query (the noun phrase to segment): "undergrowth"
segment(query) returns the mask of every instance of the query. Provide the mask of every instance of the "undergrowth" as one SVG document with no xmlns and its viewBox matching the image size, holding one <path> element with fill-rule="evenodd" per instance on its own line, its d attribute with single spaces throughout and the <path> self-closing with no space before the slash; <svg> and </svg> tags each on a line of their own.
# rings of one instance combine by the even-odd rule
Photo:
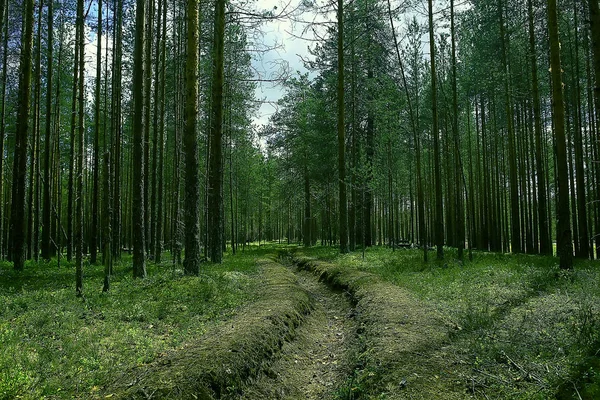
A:
<svg viewBox="0 0 600 400">
<path fill-rule="evenodd" d="M 578 261 L 572 271 L 559 271 L 556 258 L 549 257 L 475 252 L 473 261 L 458 262 L 454 249 L 446 249 L 446 259 L 442 262 L 431 260 L 427 263 L 422 262 L 422 252 L 417 250 L 373 248 L 367 249 L 364 259 L 360 252 L 340 256 L 335 249 L 321 247 L 306 251 L 307 255 L 335 262 L 343 266 L 377 274 L 384 279 L 407 289 L 436 310 L 447 323 L 451 343 L 444 351 L 452 355 L 450 362 L 467 366 L 470 373 L 456 377 L 464 382 L 466 390 L 477 398 L 529 398 L 594 399 L 600 398 L 600 270 L 596 261 Z"/>
<path fill-rule="evenodd" d="M 148 363 L 171 350 L 183 347 L 185 343 L 202 335 L 210 325 L 227 318 L 241 305 L 255 297 L 257 268 L 254 260 L 259 253 L 255 251 L 226 257 L 222 265 L 202 264 L 200 277 L 185 277 L 180 268 L 174 269 L 170 262 L 159 265 L 148 263 L 148 279 L 134 280 L 131 276 L 131 260 L 126 258 L 116 265 L 109 292 L 102 293 L 103 266 L 86 265 L 84 269 L 84 299 L 76 298 L 74 286 L 74 265 L 64 262 L 58 268 L 56 261 L 29 263 L 23 272 L 14 272 L 10 263 L 0 263 L 0 399 L 29 398 L 90 398 L 133 366 Z"/>
</svg>

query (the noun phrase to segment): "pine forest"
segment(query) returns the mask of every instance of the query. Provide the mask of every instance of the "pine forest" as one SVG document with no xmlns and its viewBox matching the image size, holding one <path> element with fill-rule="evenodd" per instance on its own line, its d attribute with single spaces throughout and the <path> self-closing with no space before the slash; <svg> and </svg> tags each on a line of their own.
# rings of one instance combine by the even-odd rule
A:
<svg viewBox="0 0 600 400">
<path fill-rule="evenodd" d="M 118 398 L 159 399 L 600 399 L 600 22 L 599 0 L 0 0 L 0 399 Z"/>
</svg>

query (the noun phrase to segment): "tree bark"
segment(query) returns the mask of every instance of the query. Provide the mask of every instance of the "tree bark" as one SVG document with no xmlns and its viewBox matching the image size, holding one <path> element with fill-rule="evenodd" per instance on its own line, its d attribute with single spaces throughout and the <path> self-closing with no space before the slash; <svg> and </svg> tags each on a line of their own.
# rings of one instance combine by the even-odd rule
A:
<svg viewBox="0 0 600 400">
<path fill-rule="evenodd" d="M 144 105 L 143 109 L 144 115 L 144 131 L 143 144 L 144 150 L 143 154 L 144 164 L 144 190 L 143 194 L 144 200 L 144 243 L 145 253 L 150 247 L 150 227 L 151 216 L 149 191 L 150 187 L 150 138 L 151 104 L 152 76 L 152 44 L 154 39 L 153 32 L 154 4 L 155 0 L 147 0 L 146 5 L 146 23 L 144 45 L 144 50 L 145 54 L 144 59 Z"/>
<path fill-rule="evenodd" d="M 0 112 L 0 155 L 4 154 L 5 142 L 5 129 L 6 95 L 7 74 L 8 70 L 7 62 L 8 58 L 8 15 L 9 11 L 8 2 L 3 0 L 2 9 L 0 13 L 5 12 L 0 19 L 0 24 L 4 23 L 3 27 L 0 31 L 0 36 L 3 36 L 3 58 L 2 65 L 3 65 L 1 82 L 2 86 Z M 0 157 L 0 259 L 3 259 L 4 249 L 4 233 L 5 229 L 4 218 L 5 214 L 4 199 L 4 156 Z M 4 22 L 6 18 L 6 24 Z"/>
<path fill-rule="evenodd" d="M 46 116 L 45 139 L 44 168 L 43 198 L 42 235 L 41 248 L 42 258 L 46 260 L 50 259 L 52 253 L 51 242 L 51 209 L 52 205 L 51 198 L 51 192 L 52 188 L 51 181 L 51 165 L 50 160 L 51 156 L 52 120 L 52 105 L 53 52 L 53 5 L 54 1 L 50 0 L 48 4 L 48 21 L 47 46 L 48 50 L 47 55 L 47 73 L 46 82 L 47 86 L 46 93 Z"/>
<path fill-rule="evenodd" d="M 344 29 L 343 0 L 337 0 L 337 23 L 338 27 L 337 48 L 337 112 L 338 154 L 339 203 L 340 249 L 341 254 L 349 252 L 348 245 L 348 225 L 347 210 L 346 189 L 345 140 L 345 113 L 344 90 Z M 371 229 L 366 226 L 362 229 Z"/>
<path fill-rule="evenodd" d="M 435 48 L 433 18 L 433 9 L 432 0 L 428 0 L 429 34 L 432 95 L 432 118 L 433 120 L 432 131 L 434 151 L 434 170 L 435 192 L 435 241 L 437 249 L 437 259 L 441 261 L 444 257 L 443 245 L 444 241 L 443 211 L 441 169 L 438 121 L 437 100 L 437 82 L 435 62 Z"/>
<path fill-rule="evenodd" d="M 515 147 L 515 136 L 513 124 L 513 117 L 512 100 L 510 90 L 510 68 L 508 60 L 508 38 L 505 31 L 504 16 L 504 9 L 502 0 L 499 0 L 499 14 L 500 31 L 502 46 L 502 61 L 504 72 L 505 103 L 508 135 L 509 161 L 510 189 L 511 217 L 511 249 L 513 253 L 522 253 L 521 242 L 520 216 L 517 168 L 517 157 Z"/>
<path fill-rule="evenodd" d="M 223 130 L 223 96 L 224 74 L 224 46 L 225 24 L 225 0 L 215 0 L 214 33 L 214 45 L 213 68 L 211 126 L 209 162 L 208 225 L 209 256 L 213 263 L 222 263 L 223 232 L 222 230 L 223 200 L 222 194 L 223 178 L 222 142 Z"/>
<path fill-rule="evenodd" d="M 136 17 L 133 74 L 133 168 L 132 190 L 133 192 L 132 215 L 133 273 L 134 278 L 142 278 L 146 277 L 145 252 L 144 193 L 144 73 L 145 14 L 146 0 L 136 0 Z"/>
<path fill-rule="evenodd" d="M 37 32 L 36 36 L 35 53 L 34 77 L 33 114 L 32 140 L 29 146 L 30 153 L 29 158 L 30 162 L 29 177 L 29 184 L 27 220 L 27 236 L 26 240 L 27 246 L 27 259 L 37 259 L 36 247 L 36 236 L 38 228 L 36 221 L 38 217 L 37 196 L 37 189 L 39 182 L 37 171 L 39 167 L 39 159 L 38 155 L 40 128 L 40 111 L 41 89 L 41 37 L 43 1 L 38 1 L 38 7 Z"/>
<path fill-rule="evenodd" d="M 197 125 L 198 97 L 198 43 L 199 39 L 198 12 L 198 0 L 187 0 L 187 29 L 186 86 L 184 143 L 186 176 L 185 181 L 185 258 L 183 262 L 185 273 L 189 275 L 197 275 L 199 271 L 201 255 L 200 244 L 200 190 Z M 220 55 L 220 65 L 221 73 L 217 77 L 217 82 L 212 83 L 220 86 L 221 92 L 223 83 L 224 13 L 224 0 L 218 0 L 217 6 L 223 9 L 217 10 L 219 18 L 215 17 L 215 31 L 219 31 L 221 43 L 215 44 L 221 48 L 215 51 Z M 218 236 L 222 235 L 220 224 L 216 224 L 219 229 Z M 213 259 L 214 262 L 221 262 L 218 260 Z M 222 130 L 217 134 L 222 135 Z M 218 116 L 222 119 L 222 113 Z M 217 30 L 217 25 L 221 25 Z"/>
<path fill-rule="evenodd" d="M 304 172 L 304 212 L 303 235 L 303 243 L 304 247 L 310 247 L 312 243 L 311 234 L 311 224 L 312 218 L 311 214 L 310 183 L 309 175 L 307 165 L 306 166 L 307 161 L 305 161 Z"/>
<path fill-rule="evenodd" d="M 161 261 L 163 230 L 163 193 L 164 171 L 165 111 L 165 103 L 164 99 L 165 95 L 166 69 L 166 28 L 167 6 L 166 0 L 159 0 L 159 4 L 163 4 L 162 31 L 162 35 L 160 45 L 161 50 L 160 61 L 161 65 L 160 80 L 160 100 L 157 99 L 160 103 L 159 139 L 157 144 L 159 148 L 158 155 L 158 168 L 157 173 L 158 189 L 157 187 L 158 194 L 156 202 L 156 229 L 153 233 L 155 241 L 154 248 L 154 259 L 157 264 Z"/>
<path fill-rule="evenodd" d="M 547 255 L 552 255 L 552 241 L 550 235 L 548 223 L 548 201 L 546 195 L 546 181 L 543 161 L 542 138 L 542 131 L 539 90 L 537 69 L 535 37 L 532 0 L 528 0 L 529 48 L 531 60 L 532 90 L 534 119 L 535 145 L 536 171 L 538 191 L 538 212 L 540 247 L 540 254 Z"/>
<path fill-rule="evenodd" d="M 76 161 L 75 172 L 76 176 L 75 183 L 75 225 L 74 234 L 76 258 L 76 295 L 79 297 L 83 295 L 83 268 L 84 240 L 83 189 L 83 182 L 84 138 L 85 131 L 84 122 L 85 111 L 84 100 L 85 95 L 84 90 L 85 58 L 84 57 L 85 50 L 84 19 L 84 0 L 78 0 L 77 7 L 77 46 L 79 54 L 77 59 L 79 63 L 78 71 L 79 75 L 77 82 L 78 106 L 78 117 L 77 128 L 78 132 Z"/>
<path fill-rule="evenodd" d="M 112 237 L 111 226 L 112 216 L 111 181 L 110 154 L 111 153 L 107 152 L 104 155 L 104 168 L 103 203 L 104 215 L 103 244 L 103 257 L 104 273 L 103 292 L 110 290 L 110 278 L 112 274 L 113 261 L 112 256 Z"/>
<path fill-rule="evenodd" d="M 575 56 L 574 54 L 575 69 L 573 90 L 575 90 L 574 101 L 576 126 L 574 132 L 574 144 L 576 181 L 577 203 L 577 210 L 579 234 L 579 252 L 575 252 L 577 257 L 585 259 L 589 257 L 590 253 L 586 196 L 585 173 L 584 171 L 582 126 L 580 86 L 579 44 L 578 25 L 578 11 L 577 2 L 574 2 L 573 10 L 573 14 L 575 29 L 575 35 L 574 39 L 575 45 Z"/>
<path fill-rule="evenodd" d="M 568 177 L 565 132 L 565 112 L 564 108 L 562 75 L 560 55 L 560 46 L 558 28 L 558 20 L 556 0 L 548 0 L 548 22 L 552 91 L 552 106 L 554 118 L 554 127 L 556 143 L 556 163 L 558 190 L 557 223 L 557 251 L 560 258 L 560 269 L 572 269 L 573 259 L 573 254 L 570 221 L 569 205 Z"/>
<path fill-rule="evenodd" d="M 114 59 L 112 85 L 112 120 L 113 136 L 112 169 L 114 181 L 113 188 L 113 210 L 112 233 L 113 259 L 120 260 L 122 223 L 121 207 L 121 168 L 122 112 L 121 104 L 122 90 L 122 42 L 123 20 L 123 5 L 122 0 L 114 0 L 115 17 L 114 28 L 115 32 Z"/>
<path fill-rule="evenodd" d="M 464 257 L 463 253 L 465 245 L 465 224 L 463 198 L 463 181 L 462 168 L 460 160 L 460 142 L 458 126 L 458 108 L 457 85 L 456 60 L 456 46 L 455 29 L 454 6 L 454 0 L 451 0 L 450 6 L 451 20 L 451 25 L 452 63 L 452 80 L 453 102 L 453 122 L 452 126 L 455 152 L 455 170 L 456 212 L 456 231 L 457 235 L 456 242 L 458 249 L 458 259 L 462 261 Z"/>
<path fill-rule="evenodd" d="M 91 200 L 92 202 L 92 217 L 90 229 L 90 263 L 95 264 L 97 260 L 97 240 L 99 227 L 98 226 L 99 217 L 98 214 L 100 181 L 99 178 L 99 171 L 100 165 L 99 161 L 100 155 L 100 120 L 102 60 L 102 0 L 98 0 L 98 20 L 97 37 L 98 41 L 97 46 L 96 74 L 95 89 L 94 127 L 93 162 L 93 192 Z"/>
<path fill-rule="evenodd" d="M 31 69 L 34 19 L 33 15 L 34 5 L 34 0 L 24 0 L 23 4 L 22 35 L 21 41 L 22 45 L 19 68 L 19 90 L 15 139 L 15 147 L 13 171 L 12 210 L 11 214 L 12 248 L 12 255 L 15 270 L 23 270 L 25 263 L 25 250 L 24 246 L 25 232 L 25 189 L 27 158 L 27 149 L 29 122 L 31 83 Z"/>
</svg>

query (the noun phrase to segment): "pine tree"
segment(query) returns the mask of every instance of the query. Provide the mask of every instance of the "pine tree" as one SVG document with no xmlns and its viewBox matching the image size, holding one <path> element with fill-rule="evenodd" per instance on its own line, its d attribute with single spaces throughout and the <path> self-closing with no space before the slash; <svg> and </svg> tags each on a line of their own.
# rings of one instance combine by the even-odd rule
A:
<svg viewBox="0 0 600 400">
<path fill-rule="evenodd" d="M 197 125 L 198 101 L 198 43 L 199 39 L 198 24 L 198 2 L 194 0 L 187 0 L 187 52 L 185 73 L 186 77 L 186 90 L 184 139 L 185 165 L 185 205 L 184 209 L 185 215 L 185 247 L 184 270 L 187 275 L 198 275 L 201 255 L 200 248 L 200 190 Z M 219 30 L 220 39 L 224 41 L 224 0 L 222 5 L 217 4 L 219 17 L 215 17 L 215 40 Z M 215 49 L 217 53 L 221 52 L 220 67 L 221 75 L 217 77 L 216 82 L 221 84 L 221 91 L 223 82 L 223 43 L 215 42 L 221 49 Z M 212 248 L 212 262 L 220 262 L 220 241 L 213 236 L 212 244 L 219 243 L 219 249 Z M 219 218 L 214 221 L 215 225 L 211 227 L 211 231 L 222 239 L 222 233 L 214 227 L 220 227 Z M 222 114 L 218 114 L 217 118 L 222 118 Z"/>
</svg>

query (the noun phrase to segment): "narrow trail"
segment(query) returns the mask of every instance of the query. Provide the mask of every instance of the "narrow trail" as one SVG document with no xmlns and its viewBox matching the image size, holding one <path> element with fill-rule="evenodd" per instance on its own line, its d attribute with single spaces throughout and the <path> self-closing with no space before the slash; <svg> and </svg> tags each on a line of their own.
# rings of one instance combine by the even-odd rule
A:
<svg viewBox="0 0 600 400">
<path fill-rule="evenodd" d="M 356 325 L 353 306 L 344 292 L 333 291 L 309 272 L 293 270 L 298 278 L 298 284 L 311 294 L 315 300 L 315 308 L 297 330 L 295 339 L 284 344 L 279 358 L 275 360 L 269 369 L 255 380 L 239 399 L 326 399 L 333 398 L 336 392 L 352 373 L 352 357 L 356 342 Z"/>
</svg>

